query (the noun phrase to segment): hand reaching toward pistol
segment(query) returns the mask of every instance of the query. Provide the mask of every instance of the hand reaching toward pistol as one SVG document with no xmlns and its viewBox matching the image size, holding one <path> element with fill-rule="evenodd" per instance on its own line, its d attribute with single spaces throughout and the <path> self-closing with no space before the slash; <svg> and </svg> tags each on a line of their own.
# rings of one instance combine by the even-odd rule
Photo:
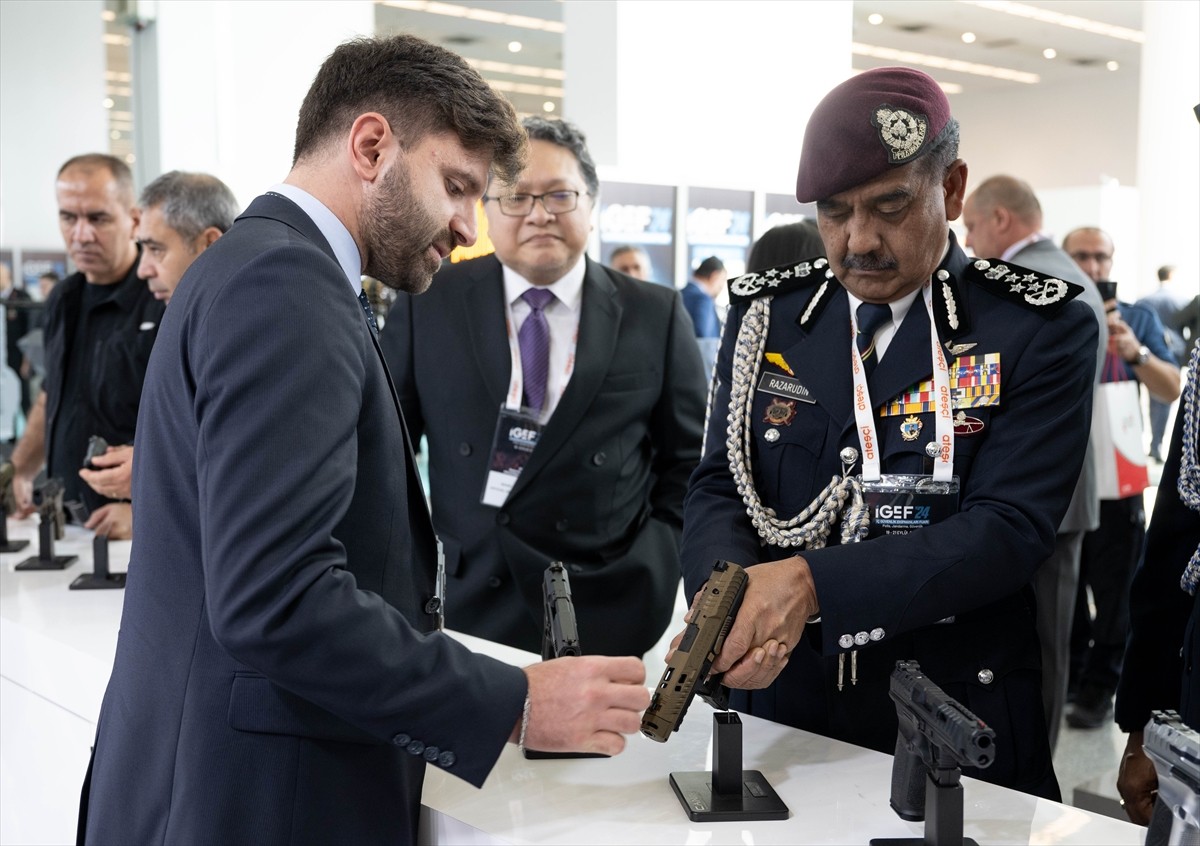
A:
<svg viewBox="0 0 1200 846">
<path fill-rule="evenodd" d="M 569 656 L 539 663 L 524 668 L 529 684 L 530 710 L 524 740 L 526 748 L 550 752 L 586 752 L 617 755 L 625 748 L 625 735 L 639 732 L 642 711 L 649 705 L 649 693 L 645 686 L 645 669 L 641 660 L 633 657 Z M 520 725 L 519 721 L 510 739 L 519 740 Z"/>
<path fill-rule="evenodd" d="M 79 471 L 81 478 L 96 492 L 112 499 L 131 499 L 131 477 L 133 454 L 133 447 L 129 445 L 109 446 L 104 454 L 94 457 L 91 462 L 96 470 L 83 469 Z"/>
</svg>

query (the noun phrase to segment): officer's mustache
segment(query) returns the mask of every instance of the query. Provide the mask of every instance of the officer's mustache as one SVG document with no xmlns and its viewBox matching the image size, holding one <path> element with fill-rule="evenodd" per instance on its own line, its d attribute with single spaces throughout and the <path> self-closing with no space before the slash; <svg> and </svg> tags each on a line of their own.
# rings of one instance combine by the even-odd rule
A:
<svg viewBox="0 0 1200 846">
<path fill-rule="evenodd" d="M 841 263 L 843 267 L 848 270 L 871 271 L 880 271 L 893 270 L 898 267 L 898 262 L 893 258 L 885 258 L 870 254 L 846 254 Z"/>
</svg>

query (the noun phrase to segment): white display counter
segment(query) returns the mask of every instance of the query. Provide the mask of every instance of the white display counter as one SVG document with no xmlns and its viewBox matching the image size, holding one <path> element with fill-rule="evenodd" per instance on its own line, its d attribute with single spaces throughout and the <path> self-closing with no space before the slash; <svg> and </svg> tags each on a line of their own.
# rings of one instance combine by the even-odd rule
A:
<svg viewBox="0 0 1200 846">
<path fill-rule="evenodd" d="M 639 736 L 631 737 L 625 753 L 612 759 L 526 760 L 510 745 L 480 791 L 434 767 L 427 770 L 421 842 L 553 844 L 676 843 L 682 844 L 865 843 L 872 837 L 922 837 L 923 824 L 902 822 L 888 806 L 892 757 L 743 715 L 744 767 L 762 771 L 792 811 L 786 822 L 690 823 L 667 781 L 670 771 L 710 770 L 712 710 L 697 698 L 678 733 L 663 745 Z M 36 553 L 37 521 L 8 521 L 9 537 L 35 541 L 22 552 L 0 555 L 0 844 L 68 843 L 74 840 L 79 792 L 115 647 L 124 591 L 69 591 L 67 586 L 77 575 L 91 570 L 91 533 L 71 526 L 55 551 L 81 556 L 65 571 L 14 572 L 15 564 Z M 965 835 L 983 844 L 1141 844 L 1146 831 L 1130 824 L 965 778 Z M 454 635 L 473 648 L 520 666 L 536 656 L 463 635 Z M 125 570 L 130 544 L 113 541 L 109 555 L 113 571 Z M 655 684 L 661 667 L 649 667 L 648 684 Z"/>
</svg>

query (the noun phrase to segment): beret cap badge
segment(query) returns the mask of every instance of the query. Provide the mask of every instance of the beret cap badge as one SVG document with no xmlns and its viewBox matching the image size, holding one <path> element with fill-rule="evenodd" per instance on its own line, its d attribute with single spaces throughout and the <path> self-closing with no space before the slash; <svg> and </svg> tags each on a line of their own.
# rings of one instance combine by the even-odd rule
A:
<svg viewBox="0 0 1200 846">
<path fill-rule="evenodd" d="M 883 104 L 872 113 L 871 123 L 878 128 L 880 140 L 888 151 L 890 164 L 900 164 L 908 161 L 918 155 L 921 150 L 927 135 L 928 121 L 924 115 L 914 114 L 906 110 Z"/>
</svg>

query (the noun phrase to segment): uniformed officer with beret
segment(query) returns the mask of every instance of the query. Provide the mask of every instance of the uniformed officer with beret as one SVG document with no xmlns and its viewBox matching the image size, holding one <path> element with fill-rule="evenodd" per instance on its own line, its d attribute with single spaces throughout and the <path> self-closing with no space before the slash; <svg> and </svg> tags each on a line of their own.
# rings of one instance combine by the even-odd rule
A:
<svg viewBox="0 0 1200 846">
<path fill-rule="evenodd" d="M 714 667 L 734 691 L 733 708 L 889 753 L 895 749 L 897 720 L 887 686 L 897 660 L 917 660 L 926 674 L 996 731 L 995 763 L 969 775 L 1045 797 L 1059 799 L 1043 715 L 1031 575 L 1050 552 L 1082 463 L 1089 430 L 1098 326 L 1073 284 L 994 259 L 968 260 L 947 225 L 962 212 L 968 168 L 957 156 L 958 125 L 938 84 L 927 75 L 907 68 L 881 68 L 859 74 L 833 89 L 816 108 L 806 129 L 797 184 L 798 201 L 815 202 L 826 255 L 734 279 L 704 453 L 686 499 L 682 556 L 687 594 L 697 592 L 719 558 L 750 567 L 744 603 Z"/>
</svg>

